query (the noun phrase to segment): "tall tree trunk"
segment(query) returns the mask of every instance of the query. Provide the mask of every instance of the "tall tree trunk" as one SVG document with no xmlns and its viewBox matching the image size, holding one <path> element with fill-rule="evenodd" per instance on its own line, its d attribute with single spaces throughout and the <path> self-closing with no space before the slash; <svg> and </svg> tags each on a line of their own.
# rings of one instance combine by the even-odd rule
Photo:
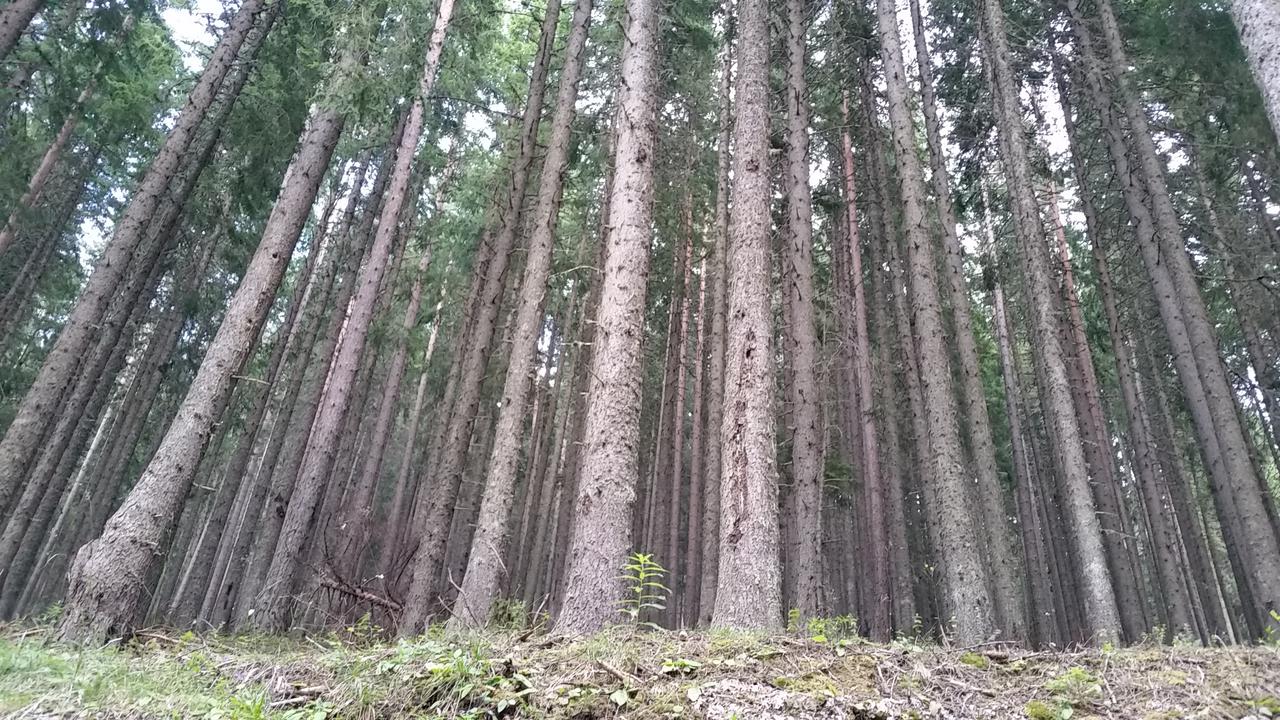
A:
<svg viewBox="0 0 1280 720">
<path fill-rule="evenodd" d="M 577 0 L 565 53 L 546 156 L 543 165 L 517 310 L 494 442 L 484 478 L 484 491 L 470 555 L 451 623 L 477 627 L 488 621 L 490 609 L 502 582 L 502 561 L 510 541 L 510 514 L 520 455 L 520 426 L 525 418 L 531 371 L 536 365 L 536 357 L 553 257 L 553 243 L 558 222 L 560 198 L 567 166 L 574 112 L 592 8 L 592 0 Z M 554 425 L 554 416 L 543 420 Z"/>
<path fill-rule="evenodd" d="M 480 296 L 477 317 L 471 319 L 468 341 L 464 350 L 454 407 L 438 460 L 433 460 L 432 492 L 417 531 L 420 538 L 400 632 L 412 635 L 422 628 L 433 605 L 433 593 L 444 562 L 452 515 L 465 468 L 473 428 L 479 408 L 484 377 L 505 292 L 506 271 L 516 236 L 520 229 L 523 205 L 537 133 L 542 113 L 546 82 L 560 7 L 560 0 L 550 0 L 545 11 L 518 140 L 518 147 L 507 186 L 491 257 Z"/>
<path fill-rule="evenodd" d="M 614 177 L 608 202 L 608 231 L 603 250 L 605 257 L 592 349 L 580 455 L 573 505 L 573 524 L 563 579 L 564 595 L 555 627 L 558 632 L 581 635 L 599 630 L 614 621 L 623 589 L 618 577 L 626 560 L 638 473 L 641 355 L 654 193 L 653 178 L 657 130 L 658 4 L 655 0 L 626 0 L 614 156 Z"/>
<path fill-rule="evenodd" d="M 1124 404 L 1134 464 L 1151 525 L 1157 568 L 1172 628 L 1176 632 L 1181 628 L 1191 626 L 1190 605 L 1176 560 L 1179 554 L 1179 541 L 1176 523 L 1161 500 L 1162 486 L 1154 443 L 1144 404 L 1140 400 L 1130 339 L 1120 321 L 1106 250 L 1103 245 L 1102 229 L 1091 194 L 1077 135 L 1067 84 L 1057 53 L 1052 58 L 1053 70 L 1063 114 L 1077 185 L 1080 189 L 1080 200 L 1093 250 L 1093 262 L 1112 345 L 1118 379 Z M 1064 269 L 1069 261 L 1060 219 L 1055 219 Z M 1073 325 L 1078 322 L 1079 308 L 1077 303 L 1072 307 Z M 1077 337 L 1077 345 L 1084 344 Z"/>
<path fill-rule="evenodd" d="M 824 613 L 822 594 L 822 499 L 824 478 L 823 437 L 816 370 L 819 356 L 814 291 L 812 197 L 809 183 L 808 86 L 805 76 L 807 15 L 807 0 L 786 0 L 787 89 L 786 94 L 787 132 L 786 185 L 787 229 L 782 258 L 783 297 L 791 320 L 786 336 L 789 369 L 786 385 L 791 412 L 791 506 L 796 516 L 790 519 L 784 579 L 791 599 L 789 605 L 798 609 L 803 617 L 817 617 Z"/>
<path fill-rule="evenodd" d="M 442 286 L 441 299 L 437 303 L 433 312 L 433 321 L 423 357 L 421 374 L 418 380 L 414 401 L 405 433 L 405 441 L 401 456 L 401 464 L 397 471 L 393 497 L 387 511 L 385 530 L 381 534 L 380 548 L 373 569 L 385 579 L 396 554 L 399 550 L 412 493 L 411 480 L 419 432 L 430 375 L 429 368 L 436 347 L 442 320 L 440 316 L 446 289 Z"/>
<path fill-rule="evenodd" d="M 681 510 L 683 498 L 685 408 L 687 383 L 687 351 L 693 238 L 692 197 L 686 192 L 682 211 L 683 258 L 680 273 L 672 278 L 673 283 L 679 278 L 680 287 L 679 318 L 670 330 L 673 335 L 673 360 L 677 377 L 674 387 L 669 440 L 670 457 L 667 516 L 665 526 L 667 534 L 657 545 L 665 549 L 660 555 L 665 563 L 670 585 L 666 613 L 670 627 L 678 627 L 679 605 L 683 590 L 680 583 L 680 555 L 678 550 L 681 525 Z M 668 438 L 658 437 L 660 443 Z"/>
<path fill-rule="evenodd" d="M 956 640 L 964 645 L 989 640 L 995 629 L 994 609 L 987 596 L 988 575 L 979 546 L 978 531 L 969 499 L 968 481 L 962 452 L 951 366 L 946 347 L 932 239 L 927 218 L 922 171 L 915 147 L 915 128 L 907 107 L 907 83 L 893 0 L 877 0 L 877 15 L 882 59 L 885 65 L 886 83 L 894 151 L 899 167 L 910 293 L 912 300 L 912 325 L 931 452 L 930 464 L 937 502 L 930 507 L 932 522 L 938 531 L 941 570 L 945 578 L 946 615 L 954 619 Z"/>
<path fill-rule="evenodd" d="M 408 357 L 408 342 L 413 329 L 417 326 L 423 291 L 433 254 L 434 242 L 428 240 L 420 255 L 395 348 L 391 355 L 382 384 L 383 389 L 374 426 L 370 435 L 370 444 L 358 474 L 353 493 L 344 503 L 345 508 L 335 530 L 339 536 L 333 551 L 334 570 L 340 579 L 349 582 L 355 580 L 360 560 L 366 549 L 368 524 L 374 508 L 374 493 L 381 472 L 392 423 Z M 447 162 L 436 190 L 436 214 L 442 210 L 449 182 L 456 169 L 456 156 L 451 156 Z M 410 235 L 406 227 L 402 232 L 405 236 Z"/>
<path fill-rule="evenodd" d="M 270 566 L 265 576 L 266 597 L 262 611 L 254 616 L 253 624 L 262 629 L 283 630 L 289 626 L 293 602 L 292 594 L 301 565 L 303 545 L 321 493 L 334 464 L 337 441 L 350 404 L 354 378 L 359 371 L 367 336 L 395 239 L 403 228 L 402 209 L 407 201 L 415 154 L 424 129 L 426 99 L 431 96 L 438 73 L 447 31 L 453 15 L 454 0 L 442 0 L 438 7 L 415 96 L 411 102 L 400 138 L 373 242 L 358 275 L 344 330 L 335 351 L 322 402 L 323 412 L 319 413 L 309 435 L 306 448 Z"/>
<path fill-rule="evenodd" d="M 294 248 L 306 222 L 345 122 L 341 111 L 316 104 L 310 116 L 257 249 L 232 300 L 216 336 L 209 347 L 189 391 L 157 451 L 123 505 L 112 517 L 102 536 L 79 551 L 72 567 L 67 606 L 58 631 L 63 639 L 100 642 L 117 633 L 129 633 L 138 616 L 140 599 L 147 587 L 139 580 L 148 576 L 158 560 L 154 549 L 170 534 L 216 422 L 226 406 L 236 379 L 256 344 Z M 355 69 L 355 55 L 347 52 L 335 71 L 336 84 L 344 84 Z"/>
<path fill-rule="evenodd" d="M 720 519 L 720 482 L 722 470 L 722 447 L 721 428 L 723 421 L 725 350 L 728 274 L 726 262 L 726 250 L 729 222 L 728 214 L 731 128 L 731 77 L 729 48 L 723 52 L 719 98 L 717 157 L 717 179 L 710 273 L 711 286 L 709 351 L 707 361 L 708 392 L 706 429 L 707 437 L 703 475 L 705 479 L 700 584 L 698 625 L 705 626 L 711 622 L 718 583 Z"/>
<path fill-rule="evenodd" d="M 24 214 L 29 213 L 42 199 L 45 189 L 60 161 L 82 116 L 83 108 L 92 95 L 97 84 L 92 80 L 82 91 L 68 112 L 57 134 L 45 151 L 22 196 L 18 199 L 17 206 L 12 210 L 0 232 L 0 258 L 9 249 L 16 237 L 21 226 Z"/>
<path fill-rule="evenodd" d="M 1074 548 L 1082 575 L 1082 597 L 1094 642 L 1118 641 L 1122 632 L 1121 617 L 1113 589 L 1099 518 L 1095 510 L 1079 422 L 1074 412 L 1068 377 L 1057 329 L 1059 322 L 1053 311 L 1053 292 L 1042 223 L 1034 194 L 1016 81 L 1011 66 L 1003 11 L 998 0 L 982 0 L 983 38 L 991 71 L 1001 155 L 1008 180 L 1015 229 L 1028 288 L 1031 323 L 1035 345 L 1044 380 L 1043 390 L 1051 438 L 1061 465 L 1061 479 L 1071 523 Z"/>
<path fill-rule="evenodd" d="M 768 95 L 769 23 L 767 0 L 742 0 L 738 5 L 737 70 L 733 135 L 733 209 L 725 248 L 728 277 L 723 421 L 720 428 L 723 458 L 720 480 L 719 571 L 712 625 L 721 628 L 780 629 L 782 608 L 774 388 L 774 374 L 770 236 L 771 223 Z"/>
<path fill-rule="evenodd" d="M 841 105 L 842 122 L 846 126 L 841 135 L 842 180 L 846 207 L 845 214 L 847 247 L 843 251 L 851 288 L 852 314 L 852 352 L 857 409 L 857 430 L 860 434 L 861 461 L 864 501 L 861 514 L 865 520 L 868 564 L 866 582 L 871 603 L 864 616 L 872 639 L 881 642 L 889 640 L 892 626 L 891 600 L 899 594 L 891 590 L 888 523 L 895 519 L 886 515 L 885 506 L 894 504 L 887 494 L 898 493 L 901 507 L 900 490 L 897 482 L 891 482 L 883 471 L 880 453 L 880 443 L 875 414 L 875 390 L 872 379 L 870 338 L 862 261 L 861 237 L 857 221 L 857 193 L 853 152 L 849 131 L 848 90 L 842 92 Z"/>
<path fill-rule="evenodd" d="M 952 309 L 956 347 L 958 352 L 961 405 L 982 508 L 982 531 L 991 568 L 996 617 L 1005 639 L 1020 640 L 1026 636 L 1026 599 L 1022 581 L 1024 570 L 1017 552 L 1012 525 L 1009 520 L 996 462 L 995 448 L 977 351 L 969 296 L 964 269 L 964 251 L 959 239 L 938 114 L 934 81 L 920 0 L 910 0 L 918 72 L 920 76 L 922 107 L 929 150 L 931 181 L 941 223 L 947 281 L 945 289 Z"/>
<path fill-rule="evenodd" d="M 326 233 L 328 216 L 338 195 L 335 191 L 312 239 L 310 251 L 290 296 L 283 323 L 277 333 L 267 362 L 262 385 L 250 383 L 251 402 L 237 446 L 221 473 L 219 483 L 199 533 L 187 567 L 180 580 L 165 615 L 169 622 L 181 625 L 198 618 L 211 578 L 215 578 L 216 559 L 224 529 L 256 447 L 273 391 L 279 385 L 287 351 L 299 342 L 299 336 L 307 331 L 299 319 L 309 300 L 320 303 L 331 282 L 339 248 L 337 241 Z M 323 254 L 325 264 L 316 268 Z"/>
<path fill-rule="evenodd" d="M 299 343 L 286 351 L 285 365 L 291 368 L 288 381 L 273 393 L 274 418 L 271 432 L 266 436 L 240 500 L 236 533 L 231 537 L 225 560 L 207 590 L 201 615 L 215 628 L 231 621 L 234 612 L 241 621 L 254 601 L 275 545 L 284 513 L 284 504 L 296 476 L 306 436 L 315 417 L 325 376 L 344 321 L 364 247 L 395 156 L 390 148 L 384 157 L 358 228 L 352 233 L 352 226 L 369 163 L 362 161 L 348 192 L 347 206 L 335 233 L 336 265 L 319 295 L 308 299 L 300 321 L 305 329 Z M 392 134 L 389 146 L 397 146 L 399 126 Z M 323 313 L 332 307 L 327 319 Z"/>
<path fill-rule="evenodd" d="M 94 339 L 120 284 L 129 272 L 137 272 L 130 260 L 146 238 L 151 221 L 162 201 L 218 92 L 244 45 L 244 62 L 249 63 L 264 38 L 278 3 L 272 2 L 266 20 L 260 24 L 258 18 L 271 0 L 245 0 L 216 46 L 200 78 L 187 99 L 158 154 L 139 183 L 120 219 L 115 223 L 115 231 L 28 392 L 0 443 L 0 514 L 5 512 L 39 445 L 56 414 L 61 400 L 75 382 L 77 367 Z M 22 0 L 16 5 L 11 4 L 3 13 L 23 5 L 34 4 L 32 0 Z"/>
<path fill-rule="evenodd" d="M 1056 188 L 1051 180 L 1048 187 L 1048 212 L 1057 249 L 1059 289 L 1054 299 L 1059 320 L 1059 340 L 1066 353 L 1064 360 L 1082 439 L 1082 447 L 1088 467 L 1095 505 L 1101 528 L 1114 590 L 1124 632 L 1131 639 L 1139 639 L 1149 626 L 1145 616 L 1140 573 L 1136 566 L 1135 539 L 1127 526 L 1127 511 L 1116 474 L 1115 454 L 1103 410 L 1097 375 L 1088 342 L 1063 222 L 1058 208 Z"/>
</svg>

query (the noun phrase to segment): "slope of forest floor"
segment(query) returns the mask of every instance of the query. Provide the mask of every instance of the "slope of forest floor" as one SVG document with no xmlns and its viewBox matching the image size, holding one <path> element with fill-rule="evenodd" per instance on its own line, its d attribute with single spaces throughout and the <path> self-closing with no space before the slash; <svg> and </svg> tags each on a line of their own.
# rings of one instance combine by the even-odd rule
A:
<svg viewBox="0 0 1280 720">
<path fill-rule="evenodd" d="M 1067 652 L 1033 652 L 992 645 L 965 650 L 921 645 L 905 640 L 883 646 L 816 635 L 764 636 L 722 633 L 616 630 L 573 642 L 506 632 L 450 638 L 438 633 L 400 642 L 361 641 L 362 628 L 327 637 L 293 638 L 199 636 L 163 630 L 142 631 L 133 641 L 91 650 L 53 644 L 48 627 L 0 627 L 0 716 L 20 718 L 96 717 L 319 720 L 333 718 L 711 718 L 717 720 L 876 718 L 1031 718 L 1038 720 L 1081 718 L 1280 718 L 1280 649 L 1142 645 L 1138 647 Z"/>
</svg>

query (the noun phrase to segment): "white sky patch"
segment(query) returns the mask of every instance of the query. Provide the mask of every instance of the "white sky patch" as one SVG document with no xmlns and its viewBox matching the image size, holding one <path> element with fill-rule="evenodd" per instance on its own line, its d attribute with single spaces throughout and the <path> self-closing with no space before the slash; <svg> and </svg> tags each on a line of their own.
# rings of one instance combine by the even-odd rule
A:
<svg viewBox="0 0 1280 720">
<path fill-rule="evenodd" d="M 221 0 L 191 0 L 189 7 L 169 7 L 162 11 L 161 15 L 175 42 L 182 53 L 184 65 L 188 71 L 197 72 L 202 70 L 204 61 L 199 49 L 212 46 L 215 38 L 209 31 L 210 25 L 220 19 L 224 11 Z"/>
<path fill-rule="evenodd" d="M 211 47 L 215 41 L 215 37 L 209 30 L 211 23 L 216 22 L 223 14 L 224 8 L 220 0 L 191 0 L 188 7 L 168 7 L 161 11 L 161 17 L 182 54 L 184 66 L 189 72 L 197 73 L 203 70 L 204 59 L 200 49 Z M 86 273 L 92 272 L 94 264 L 114 232 L 114 218 L 110 216 L 85 218 L 81 223 L 78 247 L 80 262 Z M 128 200 L 127 191 L 133 189 L 115 188 L 112 192 L 114 199 L 122 205 Z M 167 115 L 159 120 L 163 124 L 171 122 L 172 118 Z"/>
</svg>

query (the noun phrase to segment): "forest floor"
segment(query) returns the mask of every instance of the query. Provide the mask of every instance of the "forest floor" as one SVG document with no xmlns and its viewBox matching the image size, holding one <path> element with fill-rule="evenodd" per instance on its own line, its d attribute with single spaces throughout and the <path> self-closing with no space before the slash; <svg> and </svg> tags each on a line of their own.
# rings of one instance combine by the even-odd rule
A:
<svg viewBox="0 0 1280 720">
<path fill-rule="evenodd" d="M 1026 718 L 1056 720 L 1089 718 L 1280 718 L 1280 649 L 1142 645 L 1129 648 L 1035 653 L 996 645 L 951 650 L 904 641 L 881 645 L 805 634 L 774 636 L 720 633 L 617 630 L 574 641 L 508 632 L 450 638 L 434 633 L 412 640 L 380 643 L 357 627 L 339 635 L 300 638 L 199 636 L 158 629 L 141 632 L 132 641 L 90 650 L 53 644 L 48 627 L 0 626 L 0 718 L 169 718 L 317 720 L 339 718 L 708 718 L 719 720 L 922 718 Z"/>
</svg>

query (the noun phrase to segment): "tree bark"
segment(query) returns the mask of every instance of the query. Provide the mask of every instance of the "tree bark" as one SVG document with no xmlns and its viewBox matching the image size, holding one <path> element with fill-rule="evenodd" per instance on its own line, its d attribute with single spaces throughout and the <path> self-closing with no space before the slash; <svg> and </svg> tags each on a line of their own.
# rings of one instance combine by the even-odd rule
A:
<svg viewBox="0 0 1280 720">
<path fill-rule="evenodd" d="M 60 402 L 74 382 L 78 365 L 95 337 L 121 281 L 130 270 L 135 252 L 144 241 L 151 221 L 197 132 L 247 38 L 255 36 L 246 49 L 246 63 L 268 33 L 251 33 L 270 0 L 245 0 L 216 46 L 200 78 L 177 117 L 173 127 L 115 226 L 115 233 L 94 270 L 0 444 L 0 514 L 6 510 L 56 412 Z M 14 7 L 33 4 L 33 0 L 21 0 L 20 4 L 6 9 L 6 14 Z M 272 3 L 269 18 L 274 20 L 276 3 Z"/>
<path fill-rule="evenodd" d="M 543 319 L 547 285 L 551 275 L 554 239 L 558 221 L 560 198 L 567 169 L 573 119 L 592 9 L 592 0 L 577 0 L 566 46 L 546 157 L 542 168 L 537 199 L 508 358 L 509 365 L 502 392 L 493 450 L 489 457 L 484 482 L 484 491 L 468 564 L 450 624 L 477 627 L 486 623 L 503 578 L 502 562 L 510 540 L 510 514 L 520 455 L 520 426 L 525 418 L 530 382 L 529 373 L 536 365 L 537 346 Z M 554 423 L 554 416 L 543 421 Z"/>
<path fill-rule="evenodd" d="M 638 473 L 641 355 L 654 193 L 653 180 L 657 130 L 658 4 L 655 0 L 626 0 L 614 160 L 600 296 L 596 316 L 580 454 L 573 505 L 573 524 L 562 584 L 565 589 L 555 629 L 564 634 L 584 634 L 598 631 L 614 621 L 623 589 L 618 577 L 626 561 Z"/>
<path fill-rule="evenodd" d="M 0 64 L 4 61 L 16 46 L 20 38 L 36 14 L 46 5 L 46 0 L 10 0 L 0 11 Z"/>
<path fill-rule="evenodd" d="M 1042 224 L 1033 188 L 1016 81 L 1011 68 L 1004 16 L 999 0 L 982 0 L 983 39 L 988 51 L 1002 158 L 1008 181 L 1014 221 L 1031 307 L 1031 326 L 1044 381 L 1043 391 L 1050 434 L 1060 462 L 1061 479 L 1073 533 L 1073 544 L 1082 575 L 1081 591 L 1093 642 L 1118 641 L 1123 630 L 1102 535 L 1102 528 L 1094 506 L 1080 425 L 1075 414 L 1058 330 L 1058 320 L 1053 311 L 1053 293 Z"/>
<path fill-rule="evenodd" d="M 783 297 L 791 321 L 786 333 L 788 369 L 786 384 L 791 413 L 791 505 L 794 515 L 789 524 L 784 580 L 791 603 L 806 618 L 821 616 L 824 612 L 822 593 L 822 500 L 824 477 L 824 445 L 816 369 L 819 355 L 814 289 L 812 195 L 809 183 L 808 86 L 805 76 L 806 52 L 807 1 L 787 0 L 787 79 L 786 100 L 787 132 L 786 183 L 787 229 L 782 256 Z"/>
<path fill-rule="evenodd" d="M 1228 4 L 1256 82 L 1263 98 L 1265 108 L 1275 134 L 1280 138 L 1280 7 L 1268 0 L 1232 0 Z"/>
<path fill-rule="evenodd" d="M 720 537 L 718 585 L 711 625 L 718 628 L 780 630 L 783 613 L 779 556 L 780 551 L 772 331 L 770 249 L 770 178 L 768 97 L 769 18 L 767 0 L 742 0 L 738 6 L 736 105 L 733 133 L 733 209 L 727 237 L 726 262 L 728 271 L 724 398 L 724 417 L 720 428 L 723 458 L 720 485 Z"/>
<path fill-rule="evenodd" d="M 731 159 L 730 147 L 731 137 L 731 49 L 725 48 L 720 73 L 717 155 L 717 177 L 710 273 L 710 328 L 707 376 L 709 387 L 707 405 L 705 466 L 702 474 L 705 479 L 700 581 L 698 626 L 710 625 L 718 584 L 720 517 L 720 483 L 722 468 L 722 451 L 721 428 L 723 421 L 725 350 L 725 333 L 727 306 L 727 281 L 726 248 L 729 224 L 728 206 Z"/>
</svg>

